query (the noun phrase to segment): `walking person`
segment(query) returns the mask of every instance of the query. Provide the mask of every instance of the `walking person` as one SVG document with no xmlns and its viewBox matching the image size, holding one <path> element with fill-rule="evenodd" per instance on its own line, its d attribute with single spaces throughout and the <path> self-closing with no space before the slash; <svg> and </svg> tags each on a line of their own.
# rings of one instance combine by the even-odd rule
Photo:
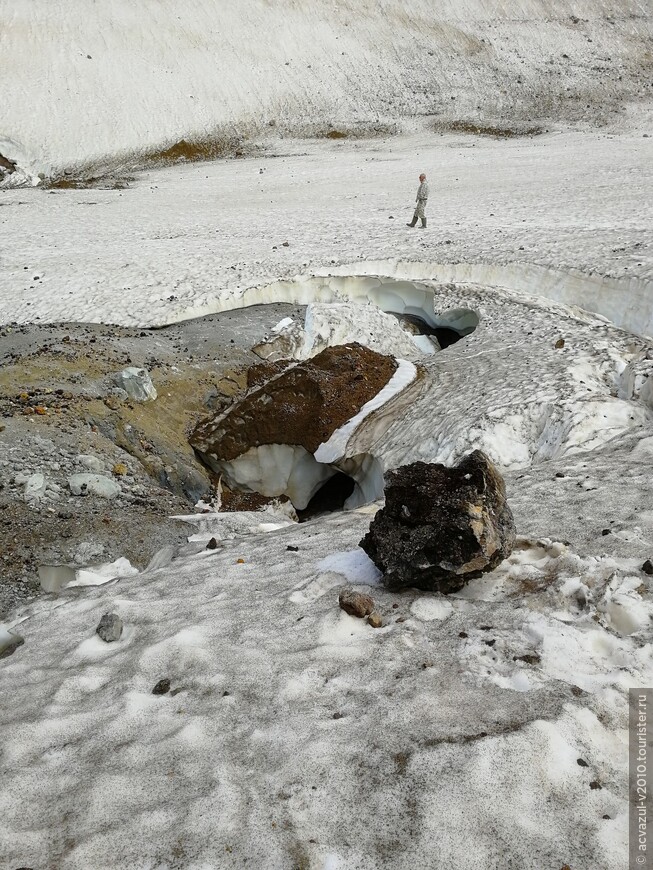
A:
<svg viewBox="0 0 653 870">
<path fill-rule="evenodd" d="M 426 228 L 427 224 L 427 220 L 425 214 L 425 209 L 429 194 L 429 187 L 426 179 L 426 175 L 422 173 L 419 177 L 420 184 L 417 191 L 416 202 L 416 206 L 412 220 L 407 226 L 414 228 L 419 217 L 421 220 L 421 228 Z"/>
</svg>

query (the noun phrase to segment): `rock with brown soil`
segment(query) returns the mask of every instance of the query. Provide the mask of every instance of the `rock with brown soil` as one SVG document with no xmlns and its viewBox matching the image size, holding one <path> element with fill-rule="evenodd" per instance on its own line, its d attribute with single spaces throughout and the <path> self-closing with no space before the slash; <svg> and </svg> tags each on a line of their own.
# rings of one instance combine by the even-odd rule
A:
<svg viewBox="0 0 653 870">
<path fill-rule="evenodd" d="M 471 579 L 493 569 L 511 553 L 515 540 L 515 530 L 512 514 L 506 500 L 505 487 L 502 477 L 484 453 L 475 450 L 452 469 L 440 464 L 415 463 L 392 470 L 386 476 L 385 507 L 377 513 L 360 545 L 384 574 L 383 582 L 389 589 L 398 590 L 411 587 L 448 594 L 459 590 Z"/>
<path fill-rule="evenodd" d="M 328 348 L 310 360 L 299 364 L 275 363 L 256 365 L 248 375 L 248 383 L 258 384 L 225 412 L 202 422 L 191 435 L 190 443 L 207 466 L 221 475 L 230 489 L 259 493 L 268 497 L 288 497 L 297 509 L 304 509 L 318 490 L 338 472 L 329 461 L 317 461 L 314 452 L 377 395 L 396 371 L 397 363 L 394 358 L 378 354 L 356 343 Z M 358 467 L 342 469 L 355 480 Z M 361 473 L 368 473 L 367 465 Z"/>
<path fill-rule="evenodd" d="M 358 344 L 351 344 L 328 348 L 310 360 L 297 364 L 285 365 L 279 375 L 279 364 L 256 366 L 256 381 L 265 380 L 260 387 L 252 391 L 223 414 L 200 422 L 190 437 L 191 444 L 210 466 L 217 461 L 231 461 L 254 447 L 276 444 L 299 445 L 311 454 L 339 428 L 350 419 L 387 384 L 397 368 L 396 359 L 375 352 Z"/>
</svg>

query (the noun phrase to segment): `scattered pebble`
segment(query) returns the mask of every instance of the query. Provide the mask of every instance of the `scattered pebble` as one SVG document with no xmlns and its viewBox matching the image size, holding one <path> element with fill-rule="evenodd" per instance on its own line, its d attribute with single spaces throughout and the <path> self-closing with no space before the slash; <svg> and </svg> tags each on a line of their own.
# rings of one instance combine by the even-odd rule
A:
<svg viewBox="0 0 653 870">
<path fill-rule="evenodd" d="M 166 694 L 170 691 L 171 685 L 171 681 L 166 678 L 159 680 L 152 690 L 152 695 L 162 695 Z"/>
<path fill-rule="evenodd" d="M 108 643 L 114 642 L 120 639 L 123 629 L 123 623 L 120 617 L 114 613 L 108 613 L 103 615 L 96 629 L 96 632 L 102 640 Z"/>
<path fill-rule="evenodd" d="M 360 618 L 370 615 L 374 612 L 374 601 L 370 596 L 357 592 L 350 588 L 344 588 L 339 595 L 339 604 L 340 608 L 350 615 Z"/>
<path fill-rule="evenodd" d="M 540 664 L 541 658 L 538 654 L 532 653 L 534 654 L 526 654 L 519 656 L 514 656 L 513 659 L 515 661 L 522 661 L 527 664 L 532 665 Z"/>
</svg>

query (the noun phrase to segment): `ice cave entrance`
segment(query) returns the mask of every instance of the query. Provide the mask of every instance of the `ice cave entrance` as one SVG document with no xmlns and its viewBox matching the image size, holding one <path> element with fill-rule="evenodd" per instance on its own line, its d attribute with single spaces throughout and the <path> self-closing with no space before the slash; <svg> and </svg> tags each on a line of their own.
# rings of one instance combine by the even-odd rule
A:
<svg viewBox="0 0 653 870">
<path fill-rule="evenodd" d="M 473 332 L 479 324 L 479 318 L 475 311 L 468 309 L 452 309 L 439 315 L 430 316 L 430 322 L 423 316 L 412 313 L 390 311 L 386 312 L 392 314 L 406 327 L 416 334 L 435 337 L 441 349 L 447 348 Z"/>
<path fill-rule="evenodd" d="M 343 510 L 347 501 L 353 493 L 357 482 L 351 477 L 343 472 L 337 472 L 322 485 L 320 489 L 316 492 L 303 510 L 296 510 L 300 523 L 320 514 Z"/>
<path fill-rule="evenodd" d="M 314 275 L 279 281 L 271 285 L 249 288 L 241 298 L 240 303 L 243 307 L 271 302 L 284 302 L 309 306 L 312 302 L 329 303 L 348 302 L 373 303 L 386 313 L 393 314 L 416 333 L 436 337 L 441 347 L 446 347 L 474 332 L 480 322 L 479 314 L 472 309 L 462 308 L 447 309 L 436 313 L 439 297 L 438 288 L 422 282 L 370 275 L 339 276 L 335 275 L 318 276 Z"/>
</svg>

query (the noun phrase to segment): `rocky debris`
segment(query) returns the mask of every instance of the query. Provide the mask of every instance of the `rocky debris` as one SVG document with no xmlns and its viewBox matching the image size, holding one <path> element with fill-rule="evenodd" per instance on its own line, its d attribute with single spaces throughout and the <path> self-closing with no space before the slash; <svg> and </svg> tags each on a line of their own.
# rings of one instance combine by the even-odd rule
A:
<svg viewBox="0 0 653 870">
<path fill-rule="evenodd" d="M 13 654 L 24 642 L 24 637 L 7 630 L 0 625 L 0 660 Z"/>
<path fill-rule="evenodd" d="M 360 545 L 384 574 L 383 582 L 389 589 L 399 590 L 411 587 L 448 594 L 459 590 L 471 579 L 493 569 L 511 553 L 515 542 L 515 530 L 512 514 L 507 504 L 503 479 L 485 454 L 477 450 L 465 456 L 456 467 L 418 462 L 395 469 L 386 474 L 385 505 L 376 515 Z"/>
<path fill-rule="evenodd" d="M 368 615 L 367 620 L 368 624 L 374 628 L 379 628 L 383 626 L 383 619 L 381 615 L 378 611 L 374 611 Z"/>
<path fill-rule="evenodd" d="M 98 542 L 94 542 L 82 541 L 77 547 L 73 557 L 75 564 L 82 566 L 88 565 L 102 557 L 105 551 L 104 546 Z"/>
<path fill-rule="evenodd" d="M 150 374 L 146 369 L 132 366 L 126 368 L 114 376 L 114 382 L 119 389 L 124 390 L 127 395 L 132 401 L 143 402 L 157 399 L 157 392 L 153 384 Z"/>
<path fill-rule="evenodd" d="M 110 562 L 123 555 L 143 570 L 156 552 L 168 544 L 179 546 L 186 543 L 187 529 L 172 516 L 185 514 L 202 497 L 211 496 L 212 479 L 188 445 L 188 427 L 207 414 L 206 396 L 217 393 L 227 404 L 246 387 L 246 367 L 257 360 L 250 347 L 261 340 L 272 325 L 288 314 L 303 321 L 303 307 L 275 303 L 189 321 L 153 331 L 97 324 L 3 324 L 0 328 L 0 472 L 0 619 L 24 602 L 42 593 L 38 574 L 39 566 L 74 566 L 77 546 L 93 539 L 105 546 L 102 561 Z M 148 370 L 160 393 L 156 402 L 134 403 L 123 389 L 110 384 L 111 374 L 131 365 Z M 67 477 L 80 472 L 103 474 L 120 484 L 120 494 L 112 500 L 72 496 Z M 266 499 L 256 494 L 233 493 L 224 487 L 222 510 L 252 509 Z M 40 499 L 28 502 L 23 498 L 27 479 L 36 472 L 45 476 L 46 490 Z M 89 467 L 77 460 L 78 456 L 92 456 L 99 464 Z M 40 269 L 35 269 L 29 280 L 41 280 Z M 106 399 L 116 403 L 117 412 L 107 408 Z"/>
<path fill-rule="evenodd" d="M 121 491 L 120 485 L 104 475 L 98 474 L 80 473 L 72 475 L 68 478 L 68 483 L 70 490 L 73 495 L 80 496 L 93 495 L 110 500 L 115 498 Z"/>
<path fill-rule="evenodd" d="M 653 576 L 653 560 L 647 559 L 643 564 L 641 569 L 644 573 L 648 575 Z"/>
<path fill-rule="evenodd" d="M 158 681 L 152 690 L 152 695 L 162 695 L 166 694 L 170 691 L 171 685 L 171 680 L 165 678 Z"/>
<path fill-rule="evenodd" d="M 350 615 L 359 618 L 363 618 L 374 613 L 374 600 L 369 596 L 354 590 L 348 587 L 342 590 L 339 594 L 339 604 L 340 608 Z"/>
<path fill-rule="evenodd" d="M 93 423 L 101 434 L 140 462 L 144 469 L 161 487 L 187 499 L 193 504 L 210 492 L 210 478 L 198 463 L 192 464 L 192 457 L 185 457 L 157 439 L 147 436 L 145 432 L 119 418 L 114 414 L 104 420 L 93 418 Z M 122 479 L 121 468 L 114 467 L 114 474 Z"/>
<path fill-rule="evenodd" d="M 118 641 L 122 635 L 123 627 L 123 623 L 120 617 L 114 613 L 108 613 L 103 615 L 95 631 L 104 642 L 109 643 Z"/>
</svg>

